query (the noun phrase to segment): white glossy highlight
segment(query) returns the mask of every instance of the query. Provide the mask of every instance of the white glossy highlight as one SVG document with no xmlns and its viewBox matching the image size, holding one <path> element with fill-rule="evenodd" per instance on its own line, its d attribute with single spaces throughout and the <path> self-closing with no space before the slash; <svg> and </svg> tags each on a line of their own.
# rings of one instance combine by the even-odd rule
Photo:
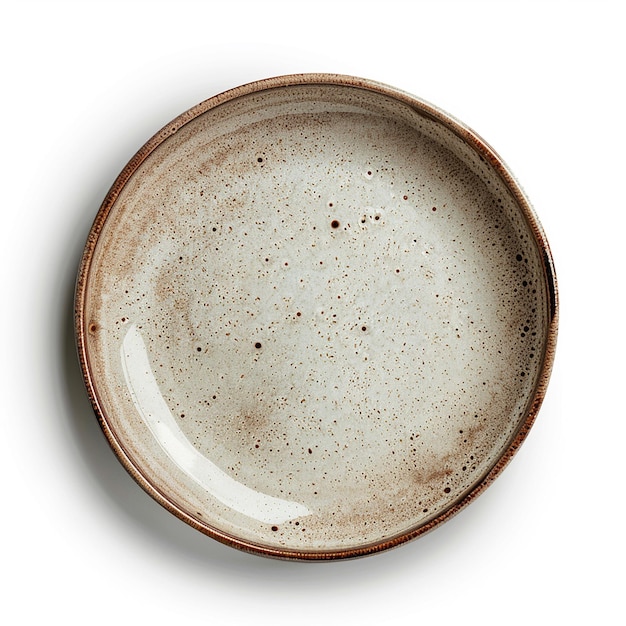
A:
<svg viewBox="0 0 626 626">
<path fill-rule="evenodd" d="M 254 490 L 236 481 L 199 452 L 188 440 L 176 422 L 160 391 L 150 364 L 145 344 L 137 326 L 133 324 L 125 335 L 120 351 L 122 365 L 127 386 L 137 410 L 159 444 L 169 457 L 177 466 L 210 494 L 223 504 L 251 518 L 264 523 L 281 523 L 311 514 L 309 509 L 304 505 L 267 495 Z"/>
</svg>

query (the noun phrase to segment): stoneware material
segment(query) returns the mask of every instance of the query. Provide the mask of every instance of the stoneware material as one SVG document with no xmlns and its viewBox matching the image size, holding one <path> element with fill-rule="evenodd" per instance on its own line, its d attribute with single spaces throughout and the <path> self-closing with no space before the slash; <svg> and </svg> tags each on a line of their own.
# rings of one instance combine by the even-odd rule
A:
<svg viewBox="0 0 626 626">
<path fill-rule="evenodd" d="M 327 559 L 359 556 L 396 546 L 433 528 L 463 508 L 501 472 L 529 431 L 546 390 L 556 342 L 557 302 L 553 265 L 546 239 L 525 196 L 498 155 L 471 130 L 429 104 L 388 86 L 352 77 L 315 74 L 279 77 L 242 86 L 201 103 L 166 126 L 137 153 L 115 182 L 95 219 L 79 271 L 76 299 L 76 330 L 79 356 L 90 398 L 108 441 L 124 466 L 146 491 L 179 518 L 217 540 L 257 554 L 294 559 Z"/>
</svg>

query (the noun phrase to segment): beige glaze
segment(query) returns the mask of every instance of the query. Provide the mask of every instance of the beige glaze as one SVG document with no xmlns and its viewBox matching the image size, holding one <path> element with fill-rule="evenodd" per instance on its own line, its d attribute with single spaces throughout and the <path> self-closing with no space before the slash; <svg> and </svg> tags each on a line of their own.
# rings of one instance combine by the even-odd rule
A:
<svg viewBox="0 0 626 626">
<path fill-rule="evenodd" d="M 315 558 L 354 556 L 390 547 L 430 529 L 471 500 L 502 469 L 524 437 L 538 409 L 549 376 L 556 331 L 556 293 L 548 245 L 525 198 L 496 155 L 472 133 L 432 107 L 391 88 L 347 77 L 308 75 L 278 78 L 239 88 L 197 106 L 152 139 L 122 173 L 101 209 L 88 242 L 77 291 L 78 346 L 90 395 L 112 447 L 135 478 L 163 505 L 207 534 L 238 547 L 273 556 Z"/>
</svg>

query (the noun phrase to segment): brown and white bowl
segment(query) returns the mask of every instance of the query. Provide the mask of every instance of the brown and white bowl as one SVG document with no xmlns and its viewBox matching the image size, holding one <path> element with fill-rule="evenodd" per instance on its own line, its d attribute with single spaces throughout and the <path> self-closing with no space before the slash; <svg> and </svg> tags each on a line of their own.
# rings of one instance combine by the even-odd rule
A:
<svg viewBox="0 0 626 626">
<path fill-rule="evenodd" d="M 314 74 L 278 77 L 242 86 L 207 100 L 178 117 L 147 142 L 124 169 L 106 197 L 90 233 L 77 280 L 76 331 L 80 359 L 89 395 L 106 437 L 123 465 L 146 491 L 179 518 L 219 541 L 259 554 L 296 559 L 327 559 L 359 556 L 396 546 L 438 526 L 475 498 L 504 468 L 528 433 L 545 394 L 554 354 L 558 313 L 553 264 L 545 236 L 526 197 L 498 155 L 470 129 L 433 106 L 387 85 L 347 76 Z"/>
</svg>

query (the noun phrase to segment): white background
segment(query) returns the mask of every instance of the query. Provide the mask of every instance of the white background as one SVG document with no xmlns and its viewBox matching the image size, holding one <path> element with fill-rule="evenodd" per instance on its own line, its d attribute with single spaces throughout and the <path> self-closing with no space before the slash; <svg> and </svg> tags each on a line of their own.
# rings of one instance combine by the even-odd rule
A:
<svg viewBox="0 0 626 626">
<path fill-rule="evenodd" d="M 100 2 L 3 2 L 0 20 L 1 114 L 2 389 L 1 438 L 2 622 L 8 624 L 83 623 L 332 624 L 624 623 L 624 449 L 626 433 L 623 296 L 625 259 L 625 38 L 619 2 L 448 2 L 208 2 Z M 112 181 L 136 150 L 165 123 L 197 102 L 242 83 L 279 74 L 312 71 L 347 73 L 383 81 L 424 98 L 464 121 L 496 148 L 524 186 L 546 230 L 555 256 L 561 296 L 561 326 L 555 367 L 547 399 L 529 438 L 504 474 L 470 507 L 428 536 L 384 554 L 348 562 L 303 564 L 276 561 L 243 554 L 201 535 L 159 507 L 131 480 L 108 448 L 87 401 L 73 349 L 72 300 L 76 268 L 91 222 Z"/>
</svg>

